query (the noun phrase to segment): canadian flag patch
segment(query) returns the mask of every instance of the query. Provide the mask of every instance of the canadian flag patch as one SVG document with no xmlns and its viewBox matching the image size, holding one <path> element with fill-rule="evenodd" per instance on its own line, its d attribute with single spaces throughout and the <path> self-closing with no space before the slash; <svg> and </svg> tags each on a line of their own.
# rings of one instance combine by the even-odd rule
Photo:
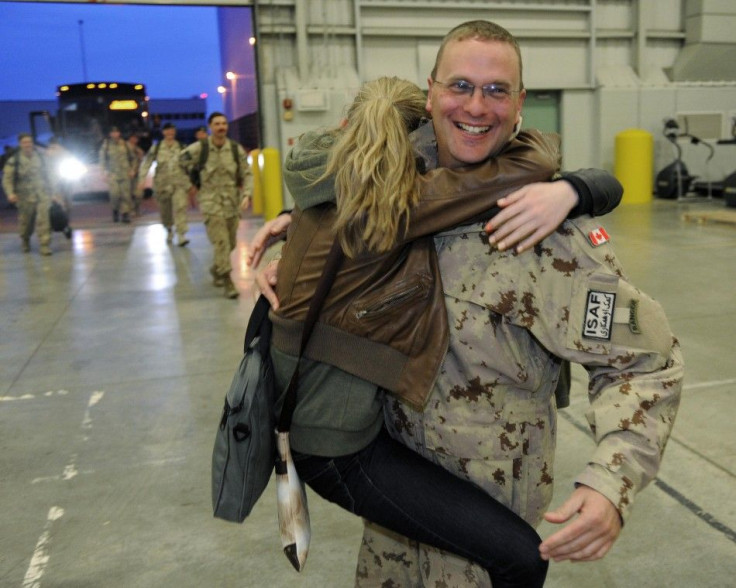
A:
<svg viewBox="0 0 736 588">
<path fill-rule="evenodd" d="M 603 227 L 599 226 L 598 228 L 592 231 L 588 234 L 588 238 L 591 244 L 595 247 L 599 246 L 609 241 L 609 236 Z"/>
</svg>

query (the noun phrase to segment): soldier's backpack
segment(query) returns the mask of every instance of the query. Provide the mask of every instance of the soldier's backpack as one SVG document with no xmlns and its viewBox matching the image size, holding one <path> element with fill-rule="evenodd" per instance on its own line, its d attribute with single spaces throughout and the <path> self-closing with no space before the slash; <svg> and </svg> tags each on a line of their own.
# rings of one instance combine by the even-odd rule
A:
<svg viewBox="0 0 736 588">
<path fill-rule="evenodd" d="M 198 189 L 201 187 L 201 171 L 204 167 L 207 161 L 209 153 L 209 143 L 208 139 L 200 139 L 200 156 L 197 164 L 191 168 L 189 174 L 191 183 Z M 242 188 L 243 182 L 240 160 L 237 143 L 229 139 L 233 158 L 235 160 L 237 168 L 236 173 L 236 184 L 238 188 Z"/>
<path fill-rule="evenodd" d="M 162 142 L 163 141 L 158 141 L 154 147 L 152 163 L 157 161 L 157 158 L 160 146 Z M 175 142 L 177 145 L 180 151 L 183 149 L 183 146 L 179 141 L 175 140 Z"/>
<path fill-rule="evenodd" d="M 104 163 L 105 169 L 109 169 L 110 155 L 109 156 L 110 143 L 109 139 L 105 139 L 103 143 L 104 149 Z M 134 158 L 134 154 L 128 145 L 127 141 L 123 141 L 126 149 L 126 153 L 129 165 L 133 166 Z"/>
<path fill-rule="evenodd" d="M 19 172 L 21 149 L 17 147 L 10 157 L 14 157 L 14 170 L 12 183 L 14 192 L 17 188 L 20 174 Z M 34 150 L 39 156 L 41 163 L 41 168 L 45 178 L 48 182 L 48 172 L 46 168 L 46 162 L 44 154 L 42 153 L 34 146 Z"/>
</svg>

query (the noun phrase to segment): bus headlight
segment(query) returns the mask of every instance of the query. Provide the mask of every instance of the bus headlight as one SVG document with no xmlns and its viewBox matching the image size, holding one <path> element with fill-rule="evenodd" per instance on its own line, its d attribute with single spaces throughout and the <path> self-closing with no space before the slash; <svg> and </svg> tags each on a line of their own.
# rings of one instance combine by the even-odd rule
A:
<svg viewBox="0 0 736 588">
<path fill-rule="evenodd" d="M 87 173 L 87 168 L 81 161 L 73 157 L 69 157 L 59 162 L 59 173 L 62 179 L 69 181 L 77 181 Z"/>
</svg>

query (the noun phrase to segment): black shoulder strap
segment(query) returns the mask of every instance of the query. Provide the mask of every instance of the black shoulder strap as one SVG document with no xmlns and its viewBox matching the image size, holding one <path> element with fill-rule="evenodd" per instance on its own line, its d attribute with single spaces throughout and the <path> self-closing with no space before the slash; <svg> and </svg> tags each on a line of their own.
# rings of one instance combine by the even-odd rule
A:
<svg viewBox="0 0 736 588">
<path fill-rule="evenodd" d="M 344 257 L 342 250 L 336 238 L 328 255 L 324 268 L 308 310 L 303 329 L 299 354 L 297 364 L 287 389 L 277 428 L 278 432 L 285 432 L 290 430 L 293 413 L 296 407 L 298 385 L 299 381 L 299 364 L 307 345 L 323 305 L 330 290 L 335 277 Z"/>
<path fill-rule="evenodd" d="M 235 141 L 230 140 L 231 149 L 233 158 L 236 164 L 236 185 L 241 188 L 243 183 L 241 175 L 241 166 L 239 154 L 238 145 Z"/>
<path fill-rule="evenodd" d="M 246 330 L 244 342 L 244 353 L 248 350 L 256 336 L 261 336 L 263 339 L 265 334 L 264 329 L 269 322 L 267 319 L 270 308 L 270 304 L 264 295 L 260 295 L 250 316 Z"/>
<path fill-rule="evenodd" d="M 200 155 L 198 165 L 198 169 L 201 170 L 203 169 L 207 161 L 209 153 L 209 143 L 208 139 L 201 139 L 199 140 L 201 148 L 200 151 Z"/>
</svg>

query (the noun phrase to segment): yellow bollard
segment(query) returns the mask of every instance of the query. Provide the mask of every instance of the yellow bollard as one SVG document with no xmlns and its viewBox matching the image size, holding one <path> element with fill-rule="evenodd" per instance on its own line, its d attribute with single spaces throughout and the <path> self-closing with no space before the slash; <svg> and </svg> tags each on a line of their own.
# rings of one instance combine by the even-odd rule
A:
<svg viewBox="0 0 736 588">
<path fill-rule="evenodd" d="M 283 196 L 280 155 L 278 149 L 268 147 L 262 149 L 258 157 L 258 164 L 260 169 L 262 192 L 263 192 L 264 220 L 268 221 L 276 217 L 283 209 Z"/>
<path fill-rule="evenodd" d="M 252 213 L 258 215 L 263 214 L 264 206 L 263 188 L 261 180 L 260 167 L 258 162 L 260 151 L 259 149 L 254 149 L 249 152 L 248 161 L 252 172 L 253 180 Z"/>
<path fill-rule="evenodd" d="M 623 186 L 624 190 L 622 204 L 637 204 L 649 202 L 653 199 L 653 138 L 650 132 L 639 129 L 628 129 L 617 134 L 615 138 L 615 153 L 614 174 Z"/>
</svg>

